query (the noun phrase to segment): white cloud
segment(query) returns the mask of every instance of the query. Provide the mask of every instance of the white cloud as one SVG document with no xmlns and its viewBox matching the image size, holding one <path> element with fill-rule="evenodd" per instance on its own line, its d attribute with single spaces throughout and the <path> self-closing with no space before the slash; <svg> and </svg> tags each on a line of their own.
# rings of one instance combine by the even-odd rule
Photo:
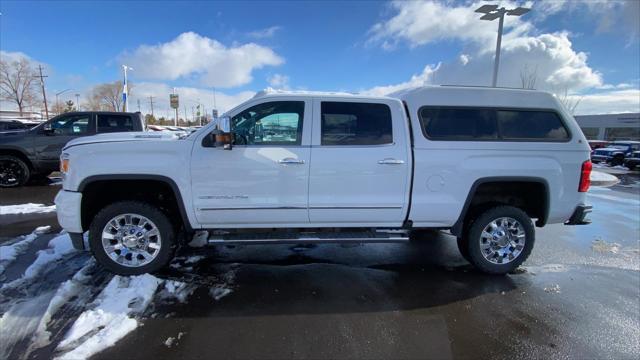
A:
<svg viewBox="0 0 640 360">
<path fill-rule="evenodd" d="M 496 22 L 484 21 L 479 20 L 480 14 L 473 11 L 484 3 L 467 4 L 457 7 L 438 1 L 394 1 L 391 6 L 398 14 L 385 21 L 375 24 L 369 31 L 368 44 L 380 43 L 384 50 L 394 49 L 400 42 L 407 42 L 410 47 L 414 47 L 443 40 L 457 40 L 478 45 L 482 48 L 490 49 L 495 46 L 497 26 Z M 531 28 L 531 24 L 522 21 L 520 17 L 506 17 L 504 25 L 505 31 L 505 40 L 527 32 Z M 503 1 L 508 7 L 516 3 Z"/>
<path fill-rule="evenodd" d="M 280 74 L 275 74 L 271 76 L 267 78 L 267 80 L 270 86 L 276 89 L 281 89 L 285 90 L 289 89 L 289 83 L 290 79 L 288 76 Z"/>
<path fill-rule="evenodd" d="M 624 90 L 615 90 L 579 96 L 573 96 L 572 99 L 580 101 L 574 112 L 578 115 L 597 114 L 618 113 L 631 112 L 640 113 L 640 89 L 626 89 Z"/>
<path fill-rule="evenodd" d="M 205 86 L 230 87 L 243 85 L 252 81 L 252 72 L 265 66 L 276 66 L 281 64 L 285 61 L 270 48 L 252 43 L 228 47 L 213 39 L 191 32 L 181 34 L 172 41 L 155 45 L 141 45 L 131 53 L 125 52 L 119 56 L 118 60 L 134 68 L 135 77 L 140 79 L 161 80 L 193 79 Z"/>
<path fill-rule="evenodd" d="M 413 75 L 410 80 L 401 83 L 383 86 L 377 86 L 373 88 L 361 91 L 362 94 L 376 96 L 384 96 L 400 90 L 427 85 L 433 82 L 433 76 L 440 69 L 441 64 L 436 65 L 427 65 L 424 69 L 422 73 Z"/>
<path fill-rule="evenodd" d="M 415 83 L 416 79 L 425 79 L 432 83 L 466 85 L 490 85 L 492 76 L 497 22 L 479 21 L 480 14 L 473 11 L 484 3 L 480 2 L 458 6 L 450 6 L 446 3 L 437 1 L 392 2 L 392 9 L 396 12 L 390 19 L 378 23 L 371 28 L 370 33 L 369 44 L 378 43 L 385 51 L 393 48 L 402 42 L 406 42 L 411 46 L 417 46 L 445 40 L 461 40 L 471 52 L 460 55 L 457 61 L 444 62 L 436 69 L 431 66 L 408 82 L 390 86 L 396 88 Z M 531 23 L 519 17 L 507 17 L 505 19 L 505 33 L 503 38 L 498 86 L 517 87 L 521 85 L 520 75 L 525 66 L 536 69 L 538 88 L 550 90 L 566 88 L 573 92 L 602 85 L 602 75 L 588 66 L 586 53 L 574 50 L 568 32 L 560 32 L 539 34 Z M 503 0 L 501 6 L 516 7 L 517 3 Z"/>
<path fill-rule="evenodd" d="M 270 38 L 274 36 L 276 32 L 277 32 L 283 28 L 280 26 L 272 26 L 267 28 L 249 32 L 247 35 L 250 37 L 258 39 Z"/>
<path fill-rule="evenodd" d="M 141 82 L 135 83 L 131 92 L 130 103 L 130 109 L 137 111 L 137 101 L 140 100 L 142 113 L 150 113 L 150 96 L 154 96 L 154 114 L 158 117 L 163 116 L 173 118 L 175 114 L 169 105 L 169 94 L 173 92 L 173 88 L 167 84 L 154 82 Z M 183 118 L 185 109 L 187 110 L 187 117 L 191 118 L 191 109 L 198 103 L 203 104 L 206 111 L 210 114 L 214 106 L 214 97 L 213 90 L 190 87 L 176 87 L 176 92 L 179 96 L 180 105 L 179 112 L 179 116 Z M 256 93 L 251 91 L 244 91 L 232 94 L 216 91 L 215 98 L 215 104 L 220 114 L 253 97 Z"/>
</svg>

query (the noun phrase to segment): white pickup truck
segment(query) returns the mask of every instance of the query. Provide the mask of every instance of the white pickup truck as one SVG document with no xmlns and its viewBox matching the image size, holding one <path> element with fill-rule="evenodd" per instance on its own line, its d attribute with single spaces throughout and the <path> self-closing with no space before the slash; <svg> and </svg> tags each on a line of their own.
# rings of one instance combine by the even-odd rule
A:
<svg viewBox="0 0 640 360">
<path fill-rule="evenodd" d="M 195 238 L 214 243 L 388 242 L 409 240 L 425 228 L 447 230 L 456 237 L 462 255 L 484 273 L 507 273 L 522 263 L 531 252 L 535 238 L 534 226 L 557 223 L 576 225 L 590 223 L 585 217 L 592 209 L 585 201 L 591 168 L 588 143 L 572 116 L 567 113 L 552 94 L 529 90 L 438 86 L 416 88 L 388 97 L 309 93 L 263 93 L 229 111 L 224 117 L 185 138 L 151 133 L 126 133 L 85 137 L 68 142 L 61 156 L 61 170 L 64 175 L 63 188 L 56 197 L 58 221 L 70 233 L 75 247 L 84 249 L 83 233 L 88 232 L 88 247 L 103 266 L 118 274 L 139 274 L 158 270 L 169 262 L 176 247 Z"/>
</svg>

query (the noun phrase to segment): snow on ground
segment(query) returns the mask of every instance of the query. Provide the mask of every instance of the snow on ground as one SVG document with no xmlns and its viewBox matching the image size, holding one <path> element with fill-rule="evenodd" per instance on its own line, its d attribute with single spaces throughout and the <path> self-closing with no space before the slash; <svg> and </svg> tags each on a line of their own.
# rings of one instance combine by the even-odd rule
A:
<svg viewBox="0 0 640 360">
<path fill-rule="evenodd" d="M 44 204 L 26 203 L 27 204 L 11 205 L 4 205 L 0 206 L 0 215 L 21 214 L 46 213 L 53 212 L 57 211 L 56 210 L 56 205 L 46 206 Z"/>
<path fill-rule="evenodd" d="M 28 248 L 31 243 L 41 234 L 47 233 L 51 230 L 51 226 L 42 226 L 36 228 L 31 234 L 18 238 L 19 240 L 10 245 L 0 246 L 0 274 L 2 274 L 7 266 L 14 261 L 17 257 L 25 252 Z"/>
<path fill-rule="evenodd" d="M 602 172 L 598 171 L 592 171 L 590 176 L 590 180 L 593 186 L 603 186 L 607 187 L 612 186 L 620 182 L 620 181 L 616 176 Z"/>
<path fill-rule="evenodd" d="M 14 287 L 26 281 L 39 275 L 45 267 L 47 265 L 52 262 L 60 260 L 67 254 L 76 251 L 73 247 L 69 235 L 63 231 L 57 236 L 49 241 L 47 249 L 38 251 L 38 255 L 36 259 L 25 271 L 22 277 L 11 282 L 3 285 L 2 288 L 10 287 Z"/>
<path fill-rule="evenodd" d="M 148 306 L 162 280 L 151 275 L 147 274 L 133 277 L 114 276 L 94 302 L 95 307 L 82 313 L 74 323 L 58 346 L 58 350 L 67 351 L 58 358 L 62 359 L 85 359 L 114 344 L 138 326 L 138 322 L 133 316 L 141 314 Z"/>
</svg>

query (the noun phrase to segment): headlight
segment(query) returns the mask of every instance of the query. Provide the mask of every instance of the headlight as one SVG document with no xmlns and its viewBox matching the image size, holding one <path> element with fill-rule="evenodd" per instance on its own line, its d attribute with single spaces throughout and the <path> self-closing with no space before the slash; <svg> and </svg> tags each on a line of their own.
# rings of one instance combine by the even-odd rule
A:
<svg viewBox="0 0 640 360">
<path fill-rule="evenodd" d="M 66 174 L 69 170 L 69 154 L 65 153 L 63 153 L 60 158 L 60 171 L 62 174 Z"/>
</svg>

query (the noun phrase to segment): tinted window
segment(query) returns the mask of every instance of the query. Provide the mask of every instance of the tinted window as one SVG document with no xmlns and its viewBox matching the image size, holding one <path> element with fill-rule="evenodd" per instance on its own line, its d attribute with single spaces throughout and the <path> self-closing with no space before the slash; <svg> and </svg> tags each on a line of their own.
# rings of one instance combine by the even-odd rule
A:
<svg viewBox="0 0 640 360">
<path fill-rule="evenodd" d="M 11 130 L 22 130 L 28 128 L 23 124 L 19 122 L 7 121 L 9 122 L 0 122 L 0 131 Z"/>
<path fill-rule="evenodd" d="M 557 114 L 549 111 L 529 111 L 507 110 L 497 110 L 497 118 L 500 130 L 501 137 L 506 140 L 565 140 L 569 138 L 568 133 Z"/>
<path fill-rule="evenodd" d="M 321 145 L 375 145 L 388 144 L 393 142 L 392 131 L 392 122 L 390 109 L 386 104 L 342 102 L 321 102 Z"/>
<path fill-rule="evenodd" d="M 242 112 L 231 119 L 231 124 L 232 130 L 235 134 L 235 138 L 234 143 L 238 145 L 300 145 L 302 134 L 302 126 L 304 115 L 304 101 L 279 101 L 277 102 L 269 102 L 256 105 Z"/>
<path fill-rule="evenodd" d="M 79 135 L 86 134 L 88 130 L 90 115 L 76 115 L 74 116 L 65 116 L 52 121 L 50 124 L 52 129 L 55 134 L 62 135 Z"/>
<path fill-rule="evenodd" d="M 420 118 L 424 133 L 427 137 L 435 139 L 470 140 L 474 139 L 489 140 L 498 138 L 497 129 L 493 110 L 485 109 L 465 109 L 443 108 L 422 108 L 420 112 Z"/>
<path fill-rule="evenodd" d="M 97 117 L 98 132 L 104 133 L 107 132 L 125 132 L 134 130 L 133 120 L 130 116 L 122 115 L 110 115 L 102 114 Z"/>
</svg>

